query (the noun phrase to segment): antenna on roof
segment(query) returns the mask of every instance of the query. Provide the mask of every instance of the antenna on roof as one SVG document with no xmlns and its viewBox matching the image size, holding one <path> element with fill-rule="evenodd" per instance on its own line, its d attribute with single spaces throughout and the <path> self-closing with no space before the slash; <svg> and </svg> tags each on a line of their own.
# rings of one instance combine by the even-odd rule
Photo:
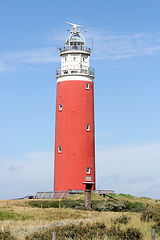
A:
<svg viewBox="0 0 160 240">
<path fill-rule="evenodd" d="M 69 32 L 73 33 L 79 33 L 80 32 L 80 28 L 84 28 L 85 27 L 77 24 L 75 24 L 68 22 L 66 22 L 64 23 L 69 24 L 73 26 L 72 30 L 73 29 L 74 30 Z M 79 30 L 77 30 L 77 27 L 79 27 Z"/>
</svg>

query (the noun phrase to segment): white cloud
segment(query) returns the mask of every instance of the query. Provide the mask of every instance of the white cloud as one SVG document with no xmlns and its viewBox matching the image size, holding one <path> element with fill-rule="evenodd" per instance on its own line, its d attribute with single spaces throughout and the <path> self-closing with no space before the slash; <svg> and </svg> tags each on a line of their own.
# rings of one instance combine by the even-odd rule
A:
<svg viewBox="0 0 160 240">
<path fill-rule="evenodd" d="M 12 171 L 17 171 L 23 168 L 19 166 L 13 166 L 13 165 L 8 169 Z"/>
<path fill-rule="evenodd" d="M 23 64 L 44 64 L 48 63 L 57 62 L 60 60 L 59 57 L 59 53 L 55 48 L 47 47 L 49 48 L 35 49 L 37 50 L 19 51 L 11 51 L 1 54 L 0 59 L 0 73 L 9 72 L 19 70 L 22 68 Z"/>
<path fill-rule="evenodd" d="M 20 51 L 22 52 L 17 51 L 11 52 L 7 52 L 3 55 L 2 56 L 4 60 L 9 60 L 14 59 L 17 63 L 21 62 L 28 63 L 47 63 L 51 62 L 58 61 L 58 52 L 56 52 L 56 49 L 47 47 L 49 48 L 35 49 L 37 50 Z"/>
<path fill-rule="evenodd" d="M 135 33 L 134 35 L 120 34 L 110 34 L 104 31 L 94 29 L 90 29 L 84 35 L 86 39 L 86 43 L 91 45 L 92 39 L 94 42 L 94 50 L 93 54 L 92 59 L 107 59 L 114 60 L 123 58 L 140 57 L 142 56 L 159 54 L 160 50 L 160 33 L 153 34 L 139 33 Z M 60 30 L 62 31 L 56 30 L 49 31 L 42 36 L 43 40 L 43 45 L 52 45 L 52 47 L 47 47 L 38 49 L 19 51 L 11 51 L 5 52 L 0 54 L 0 74 L 7 72 L 20 70 L 24 64 L 44 64 L 54 62 L 60 62 L 58 47 L 64 45 L 66 39 L 69 34 L 66 30 Z"/>
<path fill-rule="evenodd" d="M 63 45 L 64 43 L 68 36 L 69 36 L 70 32 L 66 31 L 66 28 L 64 28 L 60 30 L 58 29 L 54 29 L 50 31 L 47 31 L 44 35 L 44 43 L 46 42 L 51 44 L 55 43 L 53 44 L 58 44 L 59 47 L 62 43 Z"/>
<path fill-rule="evenodd" d="M 140 176 L 136 176 L 132 178 L 128 181 L 131 183 L 144 182 L 149 182 L 153 181 L 153 177 L 149 176 L 144 177 Z"/>
<path fill-rule="evenodd" d="M 97 174 L 96 179 L 97 185 L 97 189 L 112 189 L 117 193 L 122 193 L 131 194 L 137 196 L 144 196 L 154 198 L 160 198 L 159 190 L 160 188 L 160 176 L 159 172 L 160 166 L 160 143 L 154 144 L 147 144 L 143 144 L 116 146 L 107 146 L 102 149 L 97 149 L 96 154 L 96 164 Z M 0 199 L 13 198 L 21 197 L 27 195 L 34 194 L 38 191 L 49 191 L 53 190 L 53 152 L 30 152 L 25 154 L 22 158 L 16 158 L 0 159 L 1 168 L 0 183 L 0 187 L 1 191 L 0 195 Z"/>
<path fill-rule="evenodd" d="M 53 190 L 53 152 L 31 152 L 26 154 L 21 158 L 10 158 L 0 159 L 1 168 L 0 181 L 0 187 L 1 191 L 0 195 L 0 199 L 24 197 L 23 196 L 27 195 L 33 195 L 38 191 Z"/>
<path fill-rule="evenodd" d="M 160 164 L 160 143 L 153 144 L 139 144 L 135 145 L 113 146 L 106 146 L 106 148 L 96 150 L 96 156 L 97 178 L 97 188 L 106 189 L 113 189 L 115 192 L 120 193 L 118 192 L 129 193 L 137 196 L 141 196 L 144 194 L 149 197 L 160 198 L 159 192 L 155 189 L 153 189 L 153 186 L 159 186 L 160 182 L 160 176 L 159 172 Z"/>
<path fill-rule="evenodd" d="M 4 61 L 3 56 L 1 61 L 0 59 L 0 73 L 10 72 L 15 71 L 17 70 L 17 66 L 10 62 L 11 63 L 6 63 L 8 62 Z"/>
<path fill-rule="evenodd" d="M 110 59 L 114 60 L 123 58 L 134 57 L 139 57 L 147 55 L 154 55 L 159 53 L 160 49 L 160 35 L 159 33 L 153 34 L 147 33 L 149 34 L 143 33 L 136 33 L 133 35 L 125 35 L 127 34 L 121 35 L 113 34 L 111 35 L 106 32 L 102 31 L 100 31 L 90 30 L 87 36 L 88 41 L 94 41 L 94 51 L 93 58 L 98 59 Z"/>
<path fill-rule="evenodd" d="M 46 32 L 43 36 L 38 36 L 38 42 L 41 42 L 44 46 L 52 45 L 52 47 L 47 47 L 36 49 L 29 50 L 15 51 L 8 51 L 0 53 L 0 73 L 3 74 L 3 73 L 15 71 L 23 69 L 25 63 L 25 67 L 26 69 L 26 64 L 30 65 L 37 64 L 44 64 L 56 62 L 60 62 L 59 51 L 58 49 L 60 45 L 64 44 L 66 37 L 69 33 L 63 30 L 62 31 L 56 30 Z"/>
</svg>

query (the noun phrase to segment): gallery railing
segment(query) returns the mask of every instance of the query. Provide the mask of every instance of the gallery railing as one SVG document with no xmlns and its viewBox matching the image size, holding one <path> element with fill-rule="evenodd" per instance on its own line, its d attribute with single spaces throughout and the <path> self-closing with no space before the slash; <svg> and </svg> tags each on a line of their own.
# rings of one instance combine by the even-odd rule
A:
<svg viewBox="0 0 160 240">
<path fill-rule="evenodd" d="M 94 68 L 90 67 L 88 69 L 84 68 L 74 69 L 67 69 L 57 68 L 56 71 L 56 76 L 59 76 L 69 74 L 82 74 L 92 76 L 94 77 L 95 76 L 94 73 Z"/>
<path fill-rule="evenodd" d="M 67 51 L 72 50 L 76 51 L 74 50 L 80 51 L 84 51 L 90 54 L 92 51 L 92 49 L 87 47 L 85 49 L 84 45 L 80 45 L 77 43 L 78 44 L 71 45 L 67 45 L 63 47 L 61 47 L 59 48 L 60 52 L 61 53 Z"/>
</svg>

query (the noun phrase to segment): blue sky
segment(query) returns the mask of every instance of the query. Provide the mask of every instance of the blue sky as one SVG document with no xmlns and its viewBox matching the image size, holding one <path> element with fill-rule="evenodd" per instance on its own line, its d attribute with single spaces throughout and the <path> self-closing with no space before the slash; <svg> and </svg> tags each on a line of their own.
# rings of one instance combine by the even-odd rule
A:
<svg viewBox="0 0 160 240">
<path fill-rule="evenodd" d="M 96 169 L 97 189 L 112 189 L 117 193 L 123 193 L 154 198 L 160 198 L 160 113 L 159 109 L 160 103 L 160 70 L 159 66 L 160 58 L 160 30 L 159 26 L 160 18 L 159 12 L 160 4 L 158 0 L 151 1 L 147 0 L 116 0 L 82 1 L 78 2 L 72 1 L 36 0 L 32 1 L 10 0 L 0 0 L 0 117 L 0 199 L 9 199 L 34 194 L 38 191 L 53 190 L 53 160 L 56 87 L 55 71 L 60 65 L 60 59 L 58 47 L 63 45 L 69 33 L 69 27 L 64 21 L 76 23 L 85 26 L 86 33 L 81 29 L 88 46 L 92 46 L 92 40 L 94 51 L 90 58 L 90 66 L 95 68 L 95 105 Z"/>
</svg>

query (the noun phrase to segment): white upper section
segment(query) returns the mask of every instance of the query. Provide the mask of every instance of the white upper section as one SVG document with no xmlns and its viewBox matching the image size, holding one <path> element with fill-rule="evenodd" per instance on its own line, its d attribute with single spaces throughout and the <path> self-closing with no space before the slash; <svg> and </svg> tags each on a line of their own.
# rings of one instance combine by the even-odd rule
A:
<svg viewBox="0 0 160 240">
<path fill-rule="evenodd" d="M 77 75 L 75 74 L 89 76 L 93 78 L 94 78 L 94 69 L 89 67 L 89 58 L 91 51 L 90 47 L 89 49 L 85 48 L 85 40 L 84 36 L 80 33 L 80 27 L 84 27 L 79 25 L 66 22 L 67 23 L 73 25 L 73 27 L 70 31 L 71 33 L 66 40 L 64 48 L 59 48 L 60 52 L 61 60 L 61 68 L 57 69 L 56 76 L 57 80 L 63 75 Z"/>
<path fill-rule="evenodd" d="M 81 68 L 85 70 L 87 70 L 89 67 L 89 56 L 83 53 L 68 53 L 70 52 L 67 53 L 62 55 L 61 62 L 61 69 L 64 70 L 71 69 L 76 70 Z"/>
</svg>

